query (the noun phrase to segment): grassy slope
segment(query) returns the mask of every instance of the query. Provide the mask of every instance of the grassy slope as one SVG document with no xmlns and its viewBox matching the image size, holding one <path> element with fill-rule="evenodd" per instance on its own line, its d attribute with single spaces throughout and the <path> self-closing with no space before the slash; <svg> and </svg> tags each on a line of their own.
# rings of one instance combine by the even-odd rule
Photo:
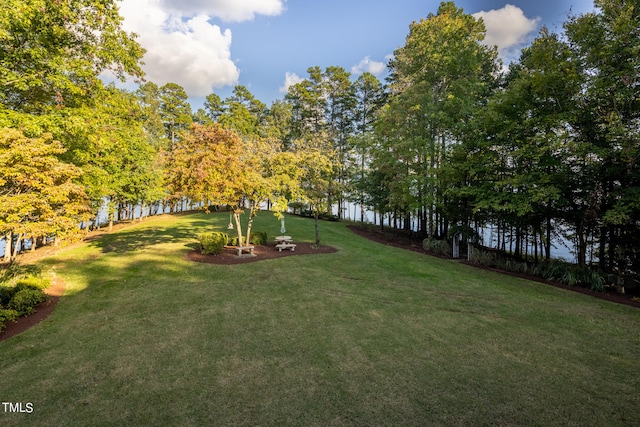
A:
<svg viewBox="0 0 640 427">
<path fill-rule="evenodd" d="M 336 254 L 301 256 L 233 266 L 192 264 L 182 256 L 195 245 L 194 233 L 214 226 L 224 229 L 229 217 L 223 214 L 164 216 L 65 251 L 45 261 L 50 272 L 67 280 L 69 290 L 49 319 L 23 334 L 0 343 L 0 401 L 34 403 L 32 414 L 0 414 L 1 425 L 369 425 L 640 425 L 640 333 L 640 311 L 555 288 L 373 243 L 352 234 L 342 223 L 321 223 L 321 241 L 341 249 Z M 297 240 L 313 241 L 313 220 L 287 217 L 287 232 Z M 281 224 L 269 213 L 262 213 L 253 228 L 277 235 Z"/>
</svg>

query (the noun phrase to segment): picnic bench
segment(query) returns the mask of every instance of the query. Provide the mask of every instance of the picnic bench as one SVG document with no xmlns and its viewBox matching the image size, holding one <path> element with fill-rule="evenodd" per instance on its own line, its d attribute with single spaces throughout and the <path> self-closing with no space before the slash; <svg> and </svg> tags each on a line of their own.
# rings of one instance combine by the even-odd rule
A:
<svg viewBox="0 0 640 427">
<path fill-rule="evenodd" d="M 282 242 L 284 243 L 279 243 L 275 245 L 276 249 L 277 247 L 280 253 L 284 249 L 290 249 L 291 251 L 295 251 L 296 244 L 291 243 L 287 242 Z"/>
<path fill-rule="evenodd" d="M 248 252 L 250 253 L 247 255 L 252 256 L 254 256 L 253 252 L 254 250 L 254 246 L 237 246 L 236 248 L 237 252 L 237 256 L 243 256 L 243 252 L 249 251 Z"/>
</svg>

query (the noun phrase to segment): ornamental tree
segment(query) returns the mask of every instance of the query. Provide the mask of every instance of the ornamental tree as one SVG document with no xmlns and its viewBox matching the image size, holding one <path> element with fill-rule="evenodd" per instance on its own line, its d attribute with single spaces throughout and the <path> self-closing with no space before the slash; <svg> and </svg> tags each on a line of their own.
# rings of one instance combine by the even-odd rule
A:
<svg viewBox="0 0 640 427">
<path fill-rule="evenodd" d="M 0 210 L 0 235 L 5 236 L 6 246 L 4 258 L 6 262 L 16 255 L 16 251 L 11 249 L 13 236 L 32 238 L 48 235 L 63 236 L 78 230 L 78 224 L 88 218 L 89 210 L 88 201 L 83 188 L 72 181 L 83 173 L 78 167 L 59 160 L 58 156 L 66 151 L 59 142 L 54 140 L 49 133 L 37 138 L 27 138 L 21 131 L 5 128 L 0 131 Z"/>
</svg>

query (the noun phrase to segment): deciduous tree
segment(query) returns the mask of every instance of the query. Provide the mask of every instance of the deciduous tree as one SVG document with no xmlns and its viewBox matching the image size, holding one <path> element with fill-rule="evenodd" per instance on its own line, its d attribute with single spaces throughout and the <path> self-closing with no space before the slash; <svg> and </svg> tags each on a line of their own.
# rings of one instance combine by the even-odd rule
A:
<svg viewBox="0 0 640 427">
<path fill-rule="evenodd" d="M 89 213 L 88 200 L 82 186 L 72 181 L 83 173 L 78 167 L 59 160 L 58 156 L 66 151 L 61 143 L 52 139 L 49 133 L 37 138 L 28 138 L 19 130 L 3 128 L 0 133 L 0 234 L 5 237 L 6 248 L 4 257 L 6 261 L 16 253 L 11 248 L 14 234 L 20 239 L 25 237 L 34 239 L 41 236 L 54 235 L 59 238 L 78 230 L 78 224 L 87 218 Z"/>
</svg>

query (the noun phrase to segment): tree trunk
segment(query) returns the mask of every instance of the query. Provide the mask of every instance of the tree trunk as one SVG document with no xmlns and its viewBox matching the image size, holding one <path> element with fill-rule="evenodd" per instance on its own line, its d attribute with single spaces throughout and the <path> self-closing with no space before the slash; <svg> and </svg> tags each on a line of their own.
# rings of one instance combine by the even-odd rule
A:
<svg viewBox="0 0 640 427">
<path fill-rule="evenodd" d="M 534 228 L 533 230 L 532 239 L 534 254 L 534 263 L 537 264 L 538 262 L 538 241 L 537 237 L 538 233 L 538 228 Z"/>
<path fill-rule="evenodd" d="M 605 270 L 606 268 L 606 242 L 607 230 L 605 226 L 600 227 L 599 250 L 599 265 L 600 269 Z"/>
<path fill-rule="evenodd" d="M 577 249 L 576 247 L 577 253 L 577 261 L 578 265 L 582 266 L 586 265 L 586 242 L 584 232 L 584 228 L 581 222 L 577 228 Z"/>
<path fill-rule="evenodd" d="M 250 244 L 251 240 L 250 241 L 250 236 L 252 227 L 253 219 L 255 218 L 257 210 L 257 206 L 253 203 L 250 209 L 248 224 L 247 226 L 246 239 L 247 244 Z"/>
<path fill-rule="evenodd" d="M 4 262 L 8 262 L 11 261 L 12 240 L 12 233 L 10 232 L 6 234 L 5 235 L 5 250 L 3 260 Z"/>
<path fill-rule="evenodd" d="M 545 256 L 547 261 L 549 261 L 551 257 L 551 231 L 552 227 L 551 223 L 551 219 L 549 216 L 547 219 L 546 240 L 545 244 L 546 254 Z"/>
<path fill-rule="evenodd" d="M 243 211 L 237 210 L 236 210 L 233 215 L 236 223 L 236 226 L 238 238 L 238 245 L 239 247 L 243 246 L 243 236 L 241 228 L 240 216 L 242 212 Z"/>
<path fill-rule="evenodd" d="M 15 259 L 17 257 L 18 251 L 21 245 L 19 245 L 23 235 L 21 234 L 19 234 L 16 240 L 16 242 L 13 248 L 13 253 L 11 257 L 11 259 Z"/>
<path fill-rule="evenodd" d="M 319 213 L 316 211 L 314 211 L 315 232 L 315 245 L 318 246 L 320 245 L 319 230 L 319 224 L 318 226 L 319 220 Z"/>
</svg>

